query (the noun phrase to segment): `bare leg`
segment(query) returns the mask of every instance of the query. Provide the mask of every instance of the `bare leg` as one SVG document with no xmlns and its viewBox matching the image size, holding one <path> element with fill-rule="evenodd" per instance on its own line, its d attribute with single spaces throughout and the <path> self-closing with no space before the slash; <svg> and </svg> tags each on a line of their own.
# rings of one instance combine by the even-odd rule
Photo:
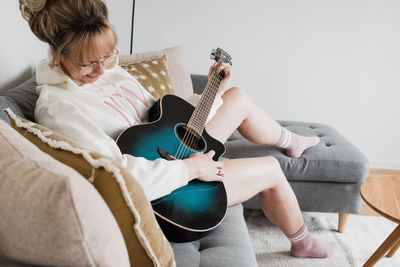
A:
<svg viewBox="0 0 400 267">
<path fill-rule="evenodd" d="M 230 135 L 237 129 L 247 139 L 255 143 L 273 145 L 277 143 L 281 135 L 281 126 L 263 110 L 251 100 L 243 89 L 237 87 L 233 87 L 225 92 L 223 96 L 224 103 L 218 110 L 217 114 L 208 123 L 206 127 L 209 134 L 224 143 Z"/>
<path fill-rule="evenodd" d="M 265 216 L 282 230 L 288 237 L 292 244 L 291 252 L 293 256 L 302 257 L 329 257 L 333 252 L 336 246 L 316 240 L 309 235 L 304 225 L 304 221 L 296 198 L 277 160 L 272 157 L 261 157 L 257 158 L 237 159 L 224 161 L 224 182 L 227 192 L 229 205 L 240 203 L 260 193 L 260 203 Z M 208 133 L 223 143 L 237 129 L 245 138 L 256 143 L 275 145 L 281 139 L 282 127 L 260 108 L 251 101 L 243 90 L 235 87 L 227 91 L 223 96 L 224 104 L 218 109 L 217 113 L 206 126 Z"/>
<path fill-rule="evenodd" d="M 266 217 L 275 224 L 287 235 L 294 234 L 304 223 L 302 215 L 295 195 L 280 167 L 279 163 L 274 157 L 261 157 L 257 158 L 249 158 L 228 160 L 224 161 L 224 182 L 227 192 L 229 205 L 233 205 L 247 200 L 260 192 L 260 203 Z"/>
<path fill-rule="evenodd" d="M 279 163 L 274 157 L 261 157 L 257 158 L 237 159 L 224 161 L 224 165 L 225 173 L 224 182 L 227 192 L 229 205 L 240 203 L 250 198 L 260 192 L 260 203 L 265 216 L 282 230 L 291 242 L 291 255 L 298 257 L 307 257 L 324 258 L 332 256 L 336 248 L 335 244 L 318 240 L 312 237 L 308 232 L 303 219 L 296 197 L 280 167 Z"/>
<path fill-rule="evenodd" d="M 288 156 L 295 158 L 301 156 L 304 150 L 319 143 L 319 137 L 309 137 L 298 135 L 283 128 L 261 108 L 252 101 L 242 89 L 235 87 L 226 91 L 223 96 L 224 104 L 218 109 L 217 113 L 210 122 L 206 126 L 208 132 L 214 137 L 223 142 L 227 139 L 234 130 L 238 129 L 243 136 L 254 143 L 270 145 L 276 145 L 285 149 Z"/>
<path fill-rule="evenodd" d="M 272 157 L 259 157 L 261 158 L 237 159 L 224 161 L 224 183 L 227 189 L 229 205 L 240 203 L 247 200 L 257 194 L 261 192 L 261 206 L 268 219 L 279 227 L 285 234 L 289 235 L 295 233 L 304 223 L 300 209 L 296 198 L 284 174 L 281 169 L 278 161 Z M 243 136 L 249 140 L 257 143 L 274 144 L 279 140 L 281 133 L 281 126 L 265 112 L 252 101 L 242 89 L 235 87 L 225 92 L 223 96 L 224 104 L 218 109 L 217 113 L 210 122 L 206 126 L 208 133 L 215 138 L 223 142 L 237 129 Z"/>
</svg>

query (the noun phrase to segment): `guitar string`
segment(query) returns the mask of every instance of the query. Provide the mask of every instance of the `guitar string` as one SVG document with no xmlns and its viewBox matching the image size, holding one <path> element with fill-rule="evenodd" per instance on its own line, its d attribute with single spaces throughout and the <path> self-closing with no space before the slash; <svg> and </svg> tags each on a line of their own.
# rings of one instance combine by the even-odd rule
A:
<svg viewBox="0 0 400 267">
<path fill-rule="evenodd" d="M 182 158 L 185 156 L 185 152 L 195 145 L 196 148 L 200 139 L 196 138 L 194 134 L 189 132 L 192 132 L 194 131 L 188 127 L 190 130 L 186 132 L 182 142 L 177 151 L 176 158 Z M 221 82 L 223 78 L 218 72 L 218 74 L 214 72 L 212 76 L 210 85 L 214 85 L 212 89 L 206 91 L 211 93 L 206 94 L 201 98 L 201 102 L 203 102 L 199 104 L 204 104 L 209 107 L 215 99 L 215 95 L 217 92 Z M 205 122 L 207 118 L 205 113 L 210 113 L 209 112 L 205 112 L 198 114 L 198 111 L 193 118 L 196 118 L 196 116 L 199 116 L 201 120 L 200 122 L 195 120 L 191 118 L 191 122 L 192 122 L 194 126 L 198 128 L 195 132 L 201 135 L 204 127 Z M 187 140 L 187 134 L 189 133 L 189 140 Z M 185 143 L 188 144 L 189 147 L 185 146 Z M 184 148 L 182 151 L 182 145 Z M 202 109 L 195 109 L 198 110 Z"/>
<path fill-rule="evenodd" d="M 210 90 L 210 93 L 205 96 L 205 100 L 207 104 L 208 108 L 208 111 L 202 113 L 202 120 L 200 124 L 200 126 L 203 128 L 198 131 L 201 133 L 202 133 L 212 105 L 215 99 L 216 94 L 219 88 L 221 82 L 220 75 L 216 74 L 212 82 L 213 86 L 212 90 Z M 196 142 L 196 147 L 197 147 L 199 140 L 198 138 Z"/>
<path fill-rule="evenodd" d="M 179 148 L 180 152 L 177 156 L 177 158 L 181 158 L 185 157 L 188 150 L 190 150 L 190 147 L 197 147 L 200 140 L 198 137 L 197 139 L 194 133 L 193 135 L 193 130 L 189 126 L 189 131 L 185 134 L 183 142 L 185 143 L 183 145 L 184 149 Z M 209 107 L 211 105 L 215 98 L 216 91 L 218 90 L 221 80 L 220 75 L 213 75 L 210 80 L 211 90 L 206 91 L 212 93 L 205 94 L 200 104 L 205 105 Z M 201 136 L 204 126 L 205 122 L 207 118 L 205 113 L 210 113 L 209 112 L 196 112 L 194 118 L 199 117 L 200 121 L 193 120 L 193 128 L 198 128 L 194 131 Z M 188 140 L 187 137 L 187 133 L 190 133 Z M 202 111 L 202 108 L 197 110 Z M 184 145 L 186 144 L 189 146 Z"/>
<path fill-rule="evenodd" d="M 197 129 L 197 121 L 193 118 L 196 118 L 198 115 L 197 109 L 195 113 L 189 122 L 188 128 L 183 139 L 183 149 L 180 148 L 178 151 L 179 152 L 177 156 L 177 158 L 181 158 L 185 157 L 186 154 L 189 149 L 189 147 L 193 147 L 193 139 L 195 138 L 192 130 L 191 127 L 195 128 L 196 127 Z M 211 84 L 210 82 L 209 85 Z M 189 135 L 189 139 L 188 137 Z"/>
<path fill-rule="evenodd" d="M 212 78 L 211 83 L 212 87 L 208 94 L 205 94 L 203 104 L 204 102 L 206 106 L 210 108 L 215 99 L 216 91 L 218 90 L 220 83 L 219 75 L 217 74 Z M 206 112 L 200 113 L 200 116 L 199 116 L 201 120 L 198 122 L 198 126 L 200 126 L 200 127 L 197 132 L 201 135 L 202 132 L 207 118 L 208 116 L 209 110 Z M 195 144 L 194 142 L 195 147 L 197 147 L 200 140 L 199 138 L 195 138 Z M 202 108 L 198 110 L 202 111 Z"/>
<path fill-rule="evenodd" d="M 190 140 L 187 139 L 189 134 L 189 139 L 194 139 L 193 138 L 193 134 L 189 132 L 191 131 L 190 130 L 187 130 L 182 140 L 180 147 L 179 146 L 176 156 L 176 158 L 182 159 L 185 155 L 185 153 L 188 149 L 189 148 L 185 145 L 186 143 L 189 147 L 191 145 L 192 141 L 192 140 L 188 141 Z M 197 114 L 194 114 L 191 118 L 189 122 L 189 124 L 195 124 L 196 124 L 195 120 L 192 118 L 196 118 Z M 211 83 L 211 78 L 210 81 L 207 85 L 207 89 Z M 191 125 L 189 125 L 187 129 L 191 129 L 190 128 Z M 197 113 L 196 111 L 195 113 Z M 183 150 L 182 148 L 183 146 Z"/>
<path fill-rule="evenodd" d="M 186 146 L 186 142 L 189 146 L 191 142 L 190 143 L 187 139 L 189 134 L 189 138 L 191 138 L 192 134 L 187 130 L 185 133 L 184 137 L 183 137 L 179 147 L 175 155 L 175 158 L 180 159 L 181 159 L 184 157 L 185 153 L 188 149 Z M 196 115 L 196 114 L 193 114 L 188 123 L 189 124 L 196 124 L 193 122 Z M 212 79 L 210 79 L 207 84 L 206 87 L 207 88 L 210 86 L 211 80 Z M 196 111 L 195 109 L 195 113 L 197 113 Z M 189 129 L 190 127 L 187 128 Z"/>
<path fill-rule="evenodd" d="M 175 155 L 176 158 L 180 159 L 184 157 L 184 154 L 187 149 L 185 145 L 185 143 L 189 143 L 188 140 L 187 139 L 189 134 L 189 138 L 190 138 L 192 134 L 191 135 L 189 131 L 190 130 L 186 131 L 184 137 L 183 137 L 180 145 Z M 197 114 L 196 109 L 193 115 L 190 119 L 188 123 L 188 129 L 190 129 L 191 124 L 195 124 L 193 117 L 194 118 L 195 118 Z M 210 79 L 206 86 L 206 88 L 208 88 L 210 84 Z M 183 147 L 184 149 L 181 148 Z M 191 144 L 187 144 L 189 145 Z"/>
<path fill-rule="evenodd" d="M 198 129 L 191 129 L 189 126 L 175 155 L 175 158 L 180 159 L 184 158 L 191 147 L 196 148 L 200 139 L 196 137 L 196 134 L 193 134 L 193 131 L 201 136 L 207 117 L 210 108 L 208 108 L 208 112 L 201 113 L 202 109 L 196 109 L 199 111 L 195 114 L 194 118 L 198 117 L 200 120 L 191 119 L 193 125 L 192 127 Z M 208 94 L 206 93 L 200 100 L 201 104 L 207 106 L 205 107 L 210 107 L 214 101 L 217 91 L 223 78 L 219 73 L 214 72 L 211 78 L 209 84 L 212 90 L 207 90 Z"/>
<path fill-rule="evenodd" d="M 181 140 L 180 145 L 178 148 L 178 149 L 175 154 L 175 158 L 179 159 L 183 158 L 185 153 L 187 150 L 186 144 L 189 145 L 190 145 L 188 141 L 188 135 L 190 139 L 191 135 L 189 128 L 190 130 L 189 123 L 190 125 L 193 120 L 191 119 L 194 117 L 191 117 L 188 124 L 188 128 L 186 131 L 184 136 Z M 194 116 L 196 115 L 195 113 Z M 208 84 L 207 85 L 208 87 Z"/>
</svg>

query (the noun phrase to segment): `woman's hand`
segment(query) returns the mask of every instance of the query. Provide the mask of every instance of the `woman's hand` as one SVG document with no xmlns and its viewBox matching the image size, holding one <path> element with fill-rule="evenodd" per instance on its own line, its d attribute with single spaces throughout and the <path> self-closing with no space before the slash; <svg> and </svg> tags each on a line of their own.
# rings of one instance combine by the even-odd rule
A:
<svg viewBox="0 0 400 267">
<path fill-rule="evenodd" d="M 223 167 L 223 163 L 221 162 L 215 161 L 211 158 L 216 154 L 212 150 L 207 153 L 196 153 L 192 154 L 189 158 L 184 159 L 183 161 L 188 168 L 189 172 L 189 180 L 197 179 L 208 182 L 215 181 L 222 181 L 224 176 Z"/>
<path fill-rule="evenodd" d="M 210 78 L 210 77 L 214 70 L 218 73 L 223 72 L 224 76 L 224 78 L 221 82 L 220 89 L 219 87 L 219 92 L 223 92 L 225 90 L 227 82 L 231 77 L 232 69 L 230 64 L 226 63 L 222 63 L 215 62 L 210 68 L 208 75 L 209 80 Z"/>
</svg>

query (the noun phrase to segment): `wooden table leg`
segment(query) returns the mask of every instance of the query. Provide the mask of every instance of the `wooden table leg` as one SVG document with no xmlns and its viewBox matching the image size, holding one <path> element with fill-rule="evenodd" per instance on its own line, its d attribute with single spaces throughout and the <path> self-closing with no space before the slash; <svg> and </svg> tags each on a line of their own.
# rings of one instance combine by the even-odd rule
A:
<svg viewBox="0 0 400 267">
<path fill-rule="evenodd" d="M 400 239 L 391 249 L 387 255 L 385 256 L 389 257 L 392 257 L 400 246 Z"/>
<path fill-rule="evenodd" d="M 338 231 L 339 233 L 343 233 L 344 231 L 345 225 L 346 225 L 349 214 L 347 214 L 339 213 L 338 227 Z"/>
<path fill-rule="evenodd" d="M 389 236 L 382 244 L 374 253 L 363 266 L 366 267 L 372 266 L 389 250 L 400 241 L 400 225 L 398 225 L 395 229 Z"/>
</svg>

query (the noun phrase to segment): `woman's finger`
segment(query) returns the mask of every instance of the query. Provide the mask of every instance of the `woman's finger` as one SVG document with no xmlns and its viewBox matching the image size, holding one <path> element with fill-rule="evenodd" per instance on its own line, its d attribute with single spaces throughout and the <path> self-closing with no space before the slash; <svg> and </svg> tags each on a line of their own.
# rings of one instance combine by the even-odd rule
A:
<svg viewBox="0 0 400 267">
<path fill-rule="evenodd" d="M 208 76 L 210 76 L 215 68 L 218 66 L 218 62 L 216 62 L 210 67 L 209 71 Z"/>
<path fill-rule="evenodd" d="M 218 67 L 217 72 L 218 73 L 219 73 L 223 72 L 225 76 L 226 76 L 230 75 L 231 69 L 229 64 L 226 65 L 225 65 Z"/>
<path fill-rule="evenodd" d="M 218 176 L 224 176 L 224 169 L 222 168 L 217 168 L 218 172 L 217 173 Z"/>
<path fill-rule="evenodd" d="M 210 150 L 210 151 L 205 154 L 205 155 L 209 157 L 213 157 L 215 155 L 215 151 L 214 150 Z"/>
</svg>

